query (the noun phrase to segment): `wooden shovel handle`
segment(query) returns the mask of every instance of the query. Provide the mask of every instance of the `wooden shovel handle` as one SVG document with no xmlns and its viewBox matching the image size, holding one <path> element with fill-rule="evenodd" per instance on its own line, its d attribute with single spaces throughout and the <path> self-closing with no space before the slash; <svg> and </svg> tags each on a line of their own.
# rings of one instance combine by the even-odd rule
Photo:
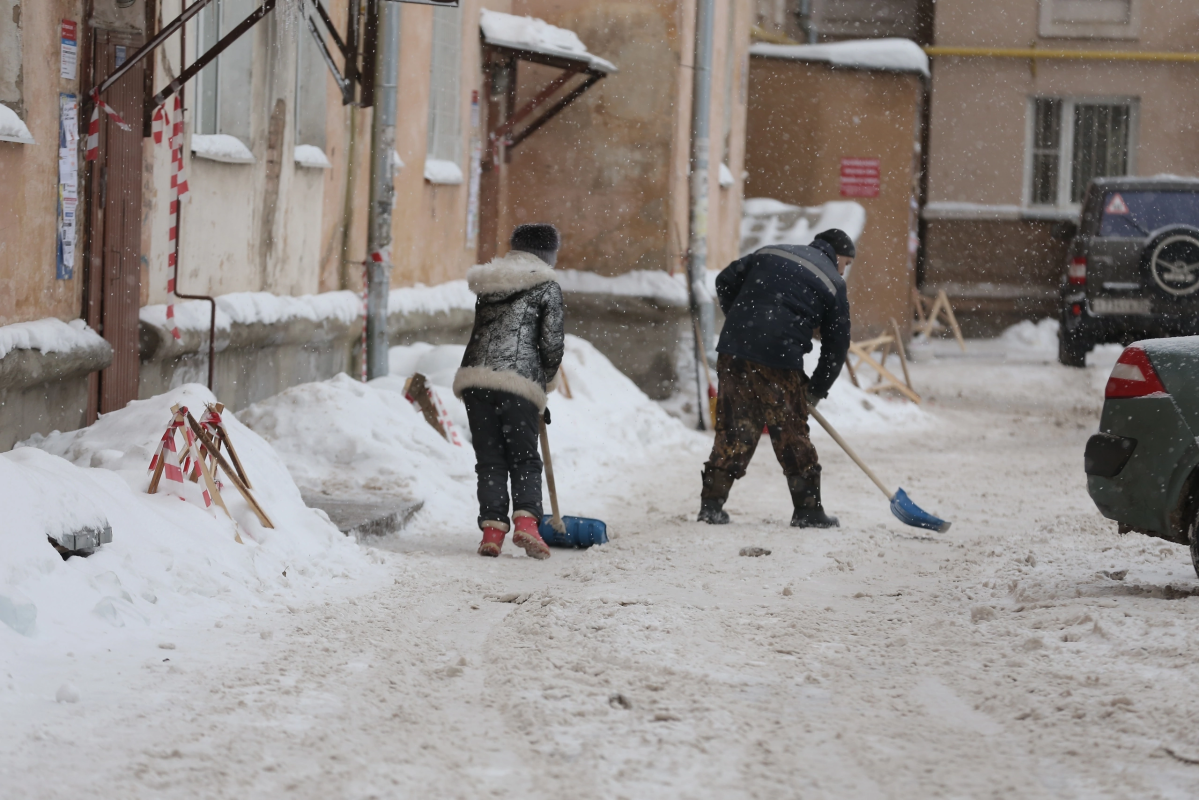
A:
<svg viewBox="0 0 1199 800">
<path fill-rule="evenodd" d="M 540 428 L 540 441 L 546 472 L 546 479 L 550 497 L 552 513 L 552 524 L 555 530 L 560 532 L 566 530 L 560 514 L 551 454 L 549 448 L 547 427 L 543 416 L 539 418 Z"/>
</svg>

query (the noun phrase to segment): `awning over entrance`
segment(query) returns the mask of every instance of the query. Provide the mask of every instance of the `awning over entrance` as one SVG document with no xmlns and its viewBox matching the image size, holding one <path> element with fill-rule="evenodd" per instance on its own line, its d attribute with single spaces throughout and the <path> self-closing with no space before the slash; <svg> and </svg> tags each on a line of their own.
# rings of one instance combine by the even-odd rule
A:
<svg viewBox="0 0 1199 800">
<path fill-rule="evenodd" d="M 590 53 L 575 32 L 548 24 L 542 20 L 483 10 L 481 18 L 481 34 L 484 46 L 484 68 L 487 72 L 493 101 L 499 89 L 507 113 L 489 114 L 489 132 L 494 155 L 497 143 L 513 149 L 605 76 L 617 72 L 615 64 Z M 520 109 L 516 109 L 517 77 L 516 65 L 519 60 L 560 69 L 560 73 Z M 573 81 L 575 87 L 551 105 L 550 101 Z M 521 123 L 536 114 L 535 119 L 517 130 Z"/>
<path fill-rule="evenodd" d="M 506 172 L 511 150 L 518 146 L 603 78 L 618 71 L 614 64 L 591 53 L 575 33 L 537 19 L 483 10 L 480 24 L 487 99 L 487 143 L 482 157 L 478 259 L 483 263 L 495 256 L 499 248 L 501 230 L 507 229 Z M 560 70 L 526 102 L 518 108 L 518 65 L 521 61 Z"/>
</svg>

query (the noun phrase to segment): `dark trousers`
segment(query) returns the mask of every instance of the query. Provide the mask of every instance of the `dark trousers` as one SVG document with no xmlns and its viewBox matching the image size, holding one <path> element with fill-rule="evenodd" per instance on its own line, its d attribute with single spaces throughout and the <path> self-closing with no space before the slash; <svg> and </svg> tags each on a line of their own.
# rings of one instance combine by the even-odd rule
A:
<svg viewBox="0 0 1199 800">
<path fill-rule="evenodd" d="M 806 405 L 806 379 L 802 371 L 773 368 L 721 353 L 717 363 L 719 379 L 714 446 L 705 468 L 703 498 L 726 498 L 732 481 L 743 477 L 755 451 L 764 427 L 768 428 L 775 454 L 786 476 L 813 479 L 819 475 L 818 457 L 810 438 Z"/>
<path fill-rule="evenodd" d="M 510 502 L 508 487 L 509 478 L 512 486 L 511 501 L 512 511 L 527 511 L 540 521 L 542 515 L 542 463 L 538 448 L 540 425 L 540 414 L 535 404 L 526 399 L 507 392 L 487 389 L 466 389 L 462 396 L 466 407 L 476 456 L 477 490 L 480 507 L 479 525 L 488 520 L 510 523 L 508 514 Z"/>
</svg>

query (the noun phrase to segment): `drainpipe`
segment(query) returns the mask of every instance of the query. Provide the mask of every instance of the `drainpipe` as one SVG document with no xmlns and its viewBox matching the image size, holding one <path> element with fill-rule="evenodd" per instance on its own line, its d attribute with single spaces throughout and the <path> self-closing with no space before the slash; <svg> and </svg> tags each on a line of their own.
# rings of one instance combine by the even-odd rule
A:
<svg viewBox="0 0 1199 800">
<path fill-rule="evenodd" d="M 689 298 L 693 325 L 698 326 L 699 334 L 696 349 L 696 377 L 699 395 L 699 430 L 705 429 L 704 411 L 708 406 L 708 389 L 705 378 L 707 351 L 713 339 L 714 319 L 713 303 L 706 287 L 709 192 L 711 81 L 714 41 L 714 0 L 697 0 L 696 41 L 693 63 L 693 92 L 692 151 L 690 199 L 690 237 L 688 255 Z"/>
<path fill-rule="evenodd" d="M 400 26 L 400 6 L 394 2 L 378 2 L 378 57 L 376 63 L 374 107 L 372 129 L 367 261 L 366 369 L 368 380 L 387 375 L 389 343 L 387 321 L 391 269 L 392 215 L 394 192 L 392 155 L 395 142 L 396 105 Z"/>
</svg>

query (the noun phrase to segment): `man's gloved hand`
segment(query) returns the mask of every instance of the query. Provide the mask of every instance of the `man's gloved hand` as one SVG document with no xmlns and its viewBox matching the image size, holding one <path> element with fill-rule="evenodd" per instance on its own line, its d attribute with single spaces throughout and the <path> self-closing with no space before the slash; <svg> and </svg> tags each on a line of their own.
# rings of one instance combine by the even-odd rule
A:
<svg viewBox="0 0 1199 800">
<path fill-rule="evenodd" d="M 546 425 L 551 424 L 551 416 L 549 408 L 547 406 L 542 413 L 542 418 Z"/>
</svg>

